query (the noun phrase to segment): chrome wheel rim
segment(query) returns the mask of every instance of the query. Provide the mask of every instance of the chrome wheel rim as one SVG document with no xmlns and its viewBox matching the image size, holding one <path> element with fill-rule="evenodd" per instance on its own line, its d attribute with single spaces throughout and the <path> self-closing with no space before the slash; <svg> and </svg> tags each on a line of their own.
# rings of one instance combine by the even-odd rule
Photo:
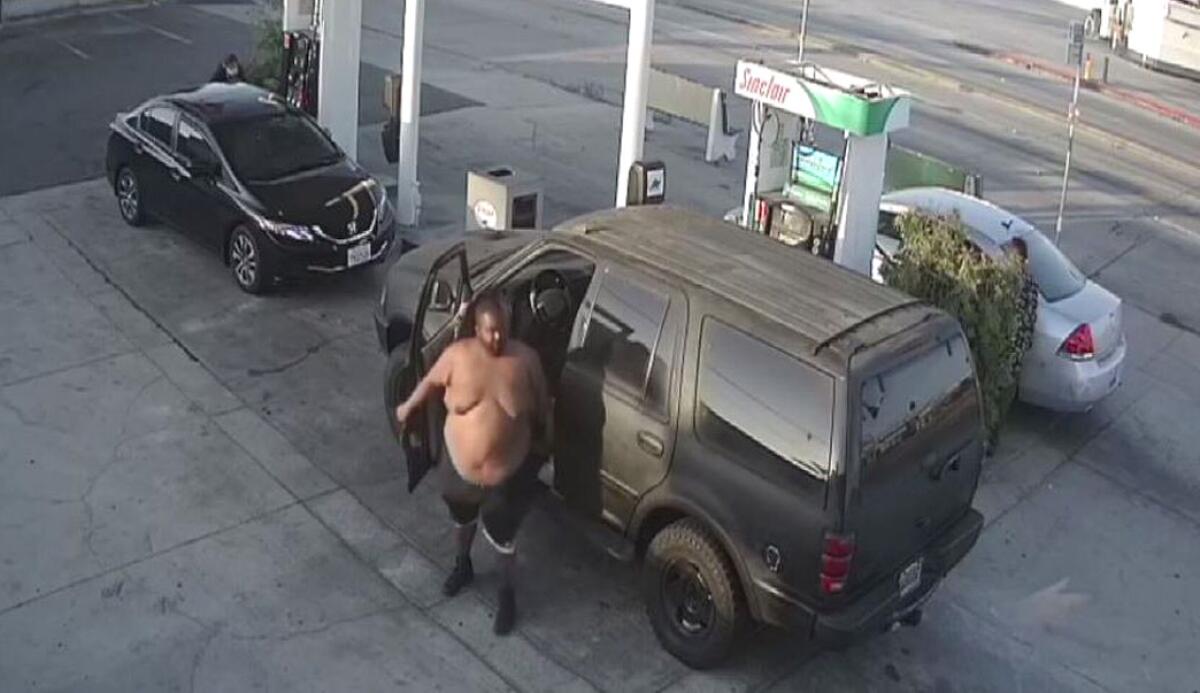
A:
<svg viewBox="0 0 1200 693">
<path fill-rule="evenodd" d="M 237 281 L 243 286 L 251 286 L 255 283 L 257 272 L 257 258 L 254 246 L 250 238 L 243 232 L 234 237 L 231 249 L 231 261 Z"/>
<path fill-rule="evenodd" d="M 126 170 L 121 173 L 118 183 L 117 194 L 119 207 L 123 216 L 127 221 L 136 218 L 139 205 L 137 185 L 132 173 Z"/>
</svg>

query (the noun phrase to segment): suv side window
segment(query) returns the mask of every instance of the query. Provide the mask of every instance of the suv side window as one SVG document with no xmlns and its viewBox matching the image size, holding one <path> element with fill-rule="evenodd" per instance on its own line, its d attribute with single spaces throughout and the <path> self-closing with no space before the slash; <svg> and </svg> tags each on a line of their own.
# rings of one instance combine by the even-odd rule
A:
<svg viewBox="0 0 1200 693">
<path fill-rule="evenodd" d="M 827 479 L 830 463 L 834 397 L 834 382 L 832 378 L 756 338 L 712 318 L 706 318 L 703 325 L 697 396 L 697 432 L 703 441 L 748 461 L 789 463 L 820 479 Z"/>
<path fill-rule="evenodd" d="M 645 405 L 654 413 L 664 416 L 667 410 L 668 388 L 679 328 L 674 324 L 679 322 L 676 311 L 668 330 L 666 317 L 671 303 L 669 290 L 635 280 L 611 268 L 605 270 L 597 290 L 580 349 L 571 358 L 576 364 L 603 376 L 606 386 Z"/>
<path fill-rule="evenodd" d="M 140 125 L 141 130 L 160 142 L 169 149 L 172 145 L 172 136 L 177 115 L 174 109 L 163 106 L 155 106 L 147 109 L 141 114 Z"/>
</svg>

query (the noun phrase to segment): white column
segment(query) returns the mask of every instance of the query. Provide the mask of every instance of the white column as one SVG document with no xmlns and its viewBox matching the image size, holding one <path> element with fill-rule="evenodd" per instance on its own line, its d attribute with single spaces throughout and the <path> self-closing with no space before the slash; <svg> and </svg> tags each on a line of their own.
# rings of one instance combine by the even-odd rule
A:
<svg viewBox="0 0 1200 693">
<path fill-rule="evenodd" d="M 834 261 L 838 264 L 866 275 L 870 274 L 876 240 L 880 201 L 883 185 L 888 144 L 886 133 L 865 137 L 851 135 L 848 143 L 837 218 L 838 222 Z"/>
<path fill-rule="evenodd" d="M 314 6 L 313 0 L 283 0 L 282 30 L 286 32 L 308 29 L 311 25 Z"/>
<path fill-rule="evenodd" d="M 629 173 L 633 163 L 642 158 L 645 130 L 649 80 L 649 71 L 653 30 L 654 0 L 635 0 L 630 5 L 629 35 L 623 105 L 622 126 L 617 180 L 616 207 L 624 207 L 627 203 Z"/>
<path fill-rule="evenodd" d="M 335 142 L 353 159 L 357 159 L 359 87 L 359 69 L 361 46 L 362 0 L 337 0 L 322 3 L 320 29 L 320 55 L 318 101 L 318 121 L 329 130 Z"/>
<path fill-rule="evenodd" d="M 763 123 L 758 122 L 759 117 L 762 110 L 758 102 L 751 102 L 750 129 L 747 153 L 747 163 L 742 211 L 742 226 L 748 229 L 752 227 L 755 208 L 754 202 L 757 191 L 762 142 L 761 135 Z"/>
<path fill-rule="evenodd" d="M 424 12 L 425 0 L 405 0 L 401 94 L 399 113 L 399 138 L 398 187 L 396 208 L 397 220 L 401 225 L 414 226 L 419 222 L 421 202 L 417 172 L 418 157 L 420 101 Z"/>
</svg>

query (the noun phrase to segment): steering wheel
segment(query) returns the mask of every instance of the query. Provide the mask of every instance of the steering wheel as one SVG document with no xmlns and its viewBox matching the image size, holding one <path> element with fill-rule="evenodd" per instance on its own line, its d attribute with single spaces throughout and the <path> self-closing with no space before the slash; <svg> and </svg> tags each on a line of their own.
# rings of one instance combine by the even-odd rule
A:
<svg viewBox="0 0 1200 693">
<path fill-rule="evenodd" d="M 559 329 L 570 326 L 570 318 L 573 314 L 572 300 L 568 288 L 568 282 L 561 272 L 547 268 L 536 275 L 530 285 L 528 296 L 529 305 L 535 319 L 539 323 Z"/>
</svg>

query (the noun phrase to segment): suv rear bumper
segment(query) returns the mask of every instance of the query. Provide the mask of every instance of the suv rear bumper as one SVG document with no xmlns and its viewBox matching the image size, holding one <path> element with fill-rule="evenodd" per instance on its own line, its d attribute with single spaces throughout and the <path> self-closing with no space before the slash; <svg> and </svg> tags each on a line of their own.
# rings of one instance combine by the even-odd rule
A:
<svg viewBox="0 0 1200 693">
<path fill-rule="evenodd" d="M 844 647 L 860 639 L 881 632 L 914 611 L 930 598 L 942 579 L 966 554 L 975 544 L 983 527 L 983 517 L 977 510 L 969 509 L 960 520 L 949 528 L 921 554 L 923 562 L 920 586 L 910 594 L 900 596 L 894 575 L 837 611 L 818 612 L 789 595 L 756 580 L 754 593 L 761 620 L 780 627 L 803 630 L 811 629 L 814 639 L 825 646 L 835 648 Z"/>
<path fill-rule="evenodd" d="M 983 528 L 983 515 L 972 508 L 924 552 L 920 587 L 907 595 L 901 596 L 894 579 L 887 579 L 840 611 L 817 615 L 813 635 L 822 644 L 833 647 L 844 647 L 866 636 L 881 632 L 911 613 L 928 600 L 947 573 L 959 563 L 976 542 Z"/>
</svg>

